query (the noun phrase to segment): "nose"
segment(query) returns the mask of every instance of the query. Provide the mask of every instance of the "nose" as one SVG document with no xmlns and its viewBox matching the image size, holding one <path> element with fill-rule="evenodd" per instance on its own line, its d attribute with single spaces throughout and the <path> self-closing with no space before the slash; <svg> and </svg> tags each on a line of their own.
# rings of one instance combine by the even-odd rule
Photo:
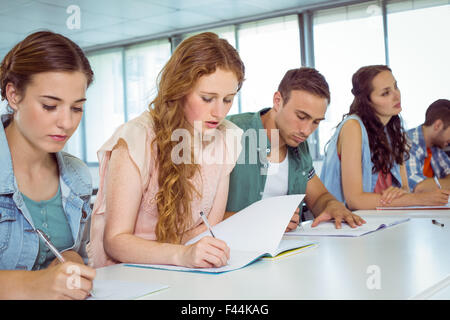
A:
<svg viewBox="0 0 450 320">
<path fill-rule="evenodd" d="M 401 95 L 401 93 L 399 89 L 395 90 L 395 99 L 399 101 L 400 101 Z"/>
<path fill-rule="evenodd" d="M 300 134 L 305 137 L 307 138 L 313 132 L 315 128 L 313 121 L 309 121 L 306 123 L 302 123 L 299 129 Z"/>
<path fill-rule="evenodd" d="M 215 118 L 220 119 L 224 118 L 227 112 L 228 112 L 226 104 L 222 101 L 217 100 L 217 101 L 214 105 L 211 110 L 211 115 Z"/>
<path fill-rule="evenodd" d="M 56 123 L 57 127 L 61 129 L 66 130 L 70 129 L 72 126 L 73 121 L 72 120 L 72 113 L 70 112 L 70 108 L 60 108 L 58 113 L 57 115 L 57 119 Z"/>
</svg>

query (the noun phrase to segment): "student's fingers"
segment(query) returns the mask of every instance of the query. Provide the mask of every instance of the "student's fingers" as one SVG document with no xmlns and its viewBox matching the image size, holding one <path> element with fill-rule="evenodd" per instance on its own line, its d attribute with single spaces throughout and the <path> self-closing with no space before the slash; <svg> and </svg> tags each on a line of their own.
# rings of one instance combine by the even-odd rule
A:
<svg viewBox="0 0 450 320">
<path fill-rule="evenodd" d="M 288 232 L 293 230 L 296 229 L 299 223 L 300 219 L 299 215 L 296 213 L 295 212 L 291 219 L 287 227 L 286 228 L 285 232 Z"/>
<path fill-rule="evenodd" d="M 223 252 L 224 252 L 227 258 L 228 259 L 229 259 L 230 249 L 226 243 L 226 242 L 220 239 L 215 238 L 211 238 L 209 244 L 217 248 Z"/>
<path fill-rule="evenodd" d="M 299 223 L 297 222 L 290 221 L 290 222 L 286 228 L 285 232 L 289 232 L 296 229 Z"/>
<path fill-rule="evenodd" d="M 222 260 L 222 265 L 226 264 L 229 258 L 230 253 L 230 249 L 229 248 L 223 240 L 218 239 L 207 236 L 207 237 L 202 238 L 198 243 L 199 249 L 200 249 L 199 253 L 202 254 L 207 253 L 213 255 L 221 260 Z M 208 260 L 208 262 L 212 262 L 210 261 Z M 215 265 L 217 264 L 216 262 Z"/>
<path fill-rule="evenodd" d="M 366 223 L 366 221 L 357 215 L 352 213 L 349 214 L 344 216 L 344 219 L 346 223 L 350 225 L 350 227 L 355 228 L 358 226 L 360 226 L 365 223 Z"/>
<path fill-rule="evenodd" d="M 66 296 L 70 299 L 75 300 L 84 300 L 88 297 L 89 293 L 83 290 L 79 289 L 67 289 L 64 294 Z"/>
<path fill-rule="evenodd" d="M 339 218 L 335 218 L 335 223 L 336 229 L 340 229 L 342 228 L 341 221 L 342 223 L 342 219 L 338 217 Z"/>
<path fill-rule="evenodd" d="M 367 223 L 366 222 L 363 218 L 355 214 L 352 214 L 354 218 L 354 219 L 360 227 L 363 224 Z"/>
<path fill-rule="evenodd" d="M 85 265 L 77 263 L 71 262 L 66 262 L 59 267 L 62 268 L 66 274 L 71 275 L 76 274 L 82 277 L 87 279 L 92 280 L 94 279 L 96 275 L 96 271 L 95 269 Z"/>
<path fill-rule="evenodd" d="M 216 247 L 210 246 L 205 249 L 206 250 L 201 253 L 201 259 L 202 263 L 206 263 L 206 265 L 210 264 L 213 267 L 220 267 L 227 264 L 228 259 L 224 252 Z"/>
<path fill-rule="evenodd" d="M 394 187 L 391 186 L 382 192 L 382 195 L 381 200 L 388 204 L 392 202 L 392 200 L 393 200 L 399 197 L 404 194 L 404 190 Z"/>
</svg>

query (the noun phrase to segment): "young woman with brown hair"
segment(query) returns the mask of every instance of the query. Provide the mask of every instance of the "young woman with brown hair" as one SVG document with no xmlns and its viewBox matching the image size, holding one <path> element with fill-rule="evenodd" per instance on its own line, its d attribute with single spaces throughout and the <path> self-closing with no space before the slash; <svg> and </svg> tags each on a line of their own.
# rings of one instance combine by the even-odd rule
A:
<svg viewBox="0 0 450 320">
<path fill-rule="evenodd" d="M 91 179 L 87 166 L 80 160 L 62 151 L 65 144 L 79 125 L 83 112 L 86 90 L 94 77 L 88 61 L 80 48 L 65 36 L 44 31 L 31 34 L 18 44 L 4 57 L 0 67 L 0 78 L 1 98 L 7 100 L 10 113 L 2 116 L 0 132 L 0 299 L 84 299 L 91 291 L 95 270 L 83 264 L 88 259 L 85 250 L 88 235 L 84 228 L 90 216 Z M 61 252 L 65 263 L 59 263 L 55 256 L 38 236 L 37 229 L 41 230 L 48 236 L 55 247 Z"/>
<path fill-rule="evenodd" d="M 91 265 L 97 267 L 119 262 L 169 264 L 192 267 L 217 267 L 225 265 L 229 256 L 229 249 L 223 241 L 210 237 L 205 237 L 190 246 L 183 245 L 186 241 L 206 230 L 199 213 L 204 212 L 212 226 L 223 219 L 228 191 L 229 175 L 241 150 L 233 150 L 232 138 L 240 142 L 241 130 L 225 119 L 234 99 L 242 84 L 244 76 L 244 66 L 237 52 L 226 40 L 220 39 L 214 33 L 203 33 L 184 40 L 176 49 L 160 74 L 157 96 L 150 105 L 150 110 L 121 126 L 101 148 L 98 153 L 100 164 L 100 183 L 91 226 L 91 240 L 88 250 Z M 183 144 L 199 137 L 210 141 L 199 144 L 200 152 L 188 143 L 183 150 L 183 158 L 193 161 L 178 161 L 176 132 L 181 130 L 188 133 L 183 139 Z M 213 161 L 207 163 L 200 161 L 206 150 L 213 151 Z M 218 139 L 211 141 L 211 135 Z"/>
<path fill-rule="evenodd" d="M 402 109 L 400 91 L 390 68 L 383 65 L 373 65 L 360 68 L 352 77 L 354 99 L 348 114 L 344 116 L 344 120 L 339 124 L 335 133 L 328 143 L 324 162 L 321 174 L 321 179 L 329 191 L 338 199 L 345 202 L 350 209 L 374 209 L 379 206 L 445 205 L 448 200 L 448 191 L 443 190 L 418 194 L 411 194 L 409 189 L 405 161 L 409 155 L 406 137 L 399 115 Z"/>
</svg>

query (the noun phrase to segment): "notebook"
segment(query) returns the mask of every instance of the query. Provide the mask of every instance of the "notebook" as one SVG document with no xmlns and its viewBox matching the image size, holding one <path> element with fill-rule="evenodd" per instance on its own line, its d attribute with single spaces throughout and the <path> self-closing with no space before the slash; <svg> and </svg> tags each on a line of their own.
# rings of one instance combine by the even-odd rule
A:
<svg viewBox="0 0 450 320">
<path fill-rule="evenodd" d="M 168 270 L 213 273 L 219 273 L 226 272 L 242 268 L 260 258 L 264 256 L 275 256 L 279 253 L 293 249 L 306 247 L 317 243 L 313 241 L 307 241 L 299 239 L 282 239 L 285 230 L 296 209 L 300 204 L 305 195 L 288 195 L 284 196 L 267 198 L 256 202 L 247 207 L 225 220 L 212 227 L 213 232 L 216 238 L 224 240 L 230 248 L 230 258 L 227 265 L 219 268 L 189 268 L 180 266 L 147 264 L 125 264 L 125 266 L 161 269 Z M 206 235 L 210 235 L 209 230 L 190 240 L 187 244 L 194 243 Z"/>
<path fill-rule="evenodd" d="M 410 220 L 410 218 L 403 218 L 379 217 L 364 217 L 366 224 L 352 228 L 346 223 L 342 222 L 342 229 L 336 229 L 334 221 L 330 221 L 322 222 L 317 226 L 313 228 L 311 227 L 312 221 L 304 222 L 293 231 L 285 233 L 286 236 L 326 236 L 349 237 L 356 237 L 361 236 L 406 222 Z"/>
</svg>

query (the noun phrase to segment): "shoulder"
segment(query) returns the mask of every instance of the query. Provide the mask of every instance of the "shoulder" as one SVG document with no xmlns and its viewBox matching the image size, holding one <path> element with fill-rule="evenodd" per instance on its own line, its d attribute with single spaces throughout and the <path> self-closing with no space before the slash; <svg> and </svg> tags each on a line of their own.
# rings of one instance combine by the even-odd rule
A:
<svg viewBox="0 0 450 320">
<path fill-rule="evenodd" d="M 345 121 L 342 125 L 340 136 L 352 136 L 356 135 L 360 137 L 363 126 L 363 124 L 358 119 L 354 118 L 351 118 L 344 120 Z"/>
<path fill-rule="evenodd" d="M 252 112 L 248 112 L 246 113 L 242 113 L 234 115 L 231 115 L 226 118 L 228 121 L 234 124 L 240 128 L 245 130 L 245 129 L 249 127 L 255 115 L 256 114 Z"/>
<path fill-rule="evenodd" d="M 57 159 L 60 170 L 60 174 L 66 182 L 73 187 L 77 189 L 76 193 L 83 195 L 91 194 L 92 190 L 92 180 L 90 172 L 88 167 L 83 161 L 76 157 L 66 152 L 62 151 L 57 153 Z"/>
<path fill-rule="evenodd" d="M 242 135 L 243 131 L 240 127 L 231 121 L 226 119 L 224 120 L 223 120 L 220 126 L 220 129 L 226 136 L 230 134 L 237 135 Z"/>
</svg>

